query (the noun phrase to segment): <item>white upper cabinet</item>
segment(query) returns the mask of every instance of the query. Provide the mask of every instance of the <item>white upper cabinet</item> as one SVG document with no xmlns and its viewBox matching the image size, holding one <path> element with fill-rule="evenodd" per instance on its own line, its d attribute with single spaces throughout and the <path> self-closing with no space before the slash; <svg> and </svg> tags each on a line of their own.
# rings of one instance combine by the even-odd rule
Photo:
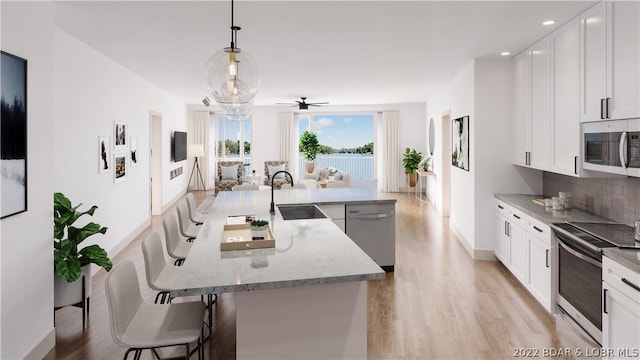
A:
<svg viewBox="0 0 640 360">
<path fill-rule="evenodd" d="M 531 148 L 529 157 L 529 165 L 534 168 L 542 170 L 549 170 L 551 142 L 550 140 L 551 132 L 551 72 L 550 41 L 550 37 L 545 37 L 530 48 L 531 76 Z"/>
<path fill-rule="evenodd" d="M 640 117 L 640 3 L 636 1 L 603 1 L 583 13 L 580 17 L 580 42 L 581 46 L 580 67 L 580 121 L 599 121 L 605 119 L 620 119 Z"/>
<path fill-rule="evenodd" d="M 580 127 L 579 104 L 579 81 L 580 77 L 579 66 L 580 62 L 579 39 L 579 18 L 576 18 L 552 33 L 550 37 L 551 47 L 552 81 L 552 108 L 551 131 L 551 156 L 550 171 L 571 176 L 578 176 L 580 172 Z"/>
<path fill-rule="evenodd" d="M 512 152 L 513 158 L 512 162 L 517 165 L 525 166 L 528 165 L 529 153 L 531 149 L 530 136 L 530 76 L 529 51 L 525 50 L 513 58 L 512 63 L 514 99 L 514 115 L 513 119 L 514 123 L 512 140 L 513 144 Z"/>
<path fill-rule="evenodd" d="M 607 74 L 611 76 L 607 78 L 608 113 L 610 119 L 624 119 L 640 117 L 640 1 L 612 1 L 607 3 Z"/>
</svg>

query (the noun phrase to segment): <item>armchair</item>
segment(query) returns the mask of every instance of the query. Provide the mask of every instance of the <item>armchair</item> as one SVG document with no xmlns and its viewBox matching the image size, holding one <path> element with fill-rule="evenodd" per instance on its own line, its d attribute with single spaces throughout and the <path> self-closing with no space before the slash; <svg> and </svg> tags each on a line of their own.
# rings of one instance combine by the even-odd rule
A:
<svg viewBox="0 0 640 360">
<path fill-rule="evenodd" d="M 288 161 L 265 161 L 264 169 L 265 177 L 264 184 L 271 186 L 271 174 L 269 170 L 270 166 L 273 170 L 274 174 L 276 172 L 275 167 L 281 167 L 277 170 L 288 170 Z M 279 189 L 285 184 L 289 184 L 289 178 L 283 174 L 279 174 L 283 176 L 282 178 L 276 178 L 274 181 L 274 188 Z"/>
<path fill-rule="evenodd" d="M 219 161 L 217 164 L 217 176 L 215 188 L 216 195 L 219 191 L 232 191 L 233 186 L 242 184 L 244 176 L 244 166 L 242 161 Z M 234 167 L 232 166 L 237 166 L 237 171 L 230 175 L 230 167 Z M 233 176 L 234 173 L 237 176 Z"/>
</svg>

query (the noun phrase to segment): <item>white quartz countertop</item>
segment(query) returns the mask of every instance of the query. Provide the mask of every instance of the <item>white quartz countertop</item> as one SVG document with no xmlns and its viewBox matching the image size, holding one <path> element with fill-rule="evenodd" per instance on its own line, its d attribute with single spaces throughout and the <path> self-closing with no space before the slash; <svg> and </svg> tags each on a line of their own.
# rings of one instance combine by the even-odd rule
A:
<svg viewBox="0 0 640 360">
<path fill-rule="evenodd" d="M 206 210 L 208 219 L 203 225 L 183 265 L 173 281 L 172 296 L 181 296 L 270 289 L 299 286 L 383 279 L 386 273 L 329 219 L 293 220 L 283 220 L 277 208 L 275 215 L 269 215 L 270 191 L 230 191 L 220 193 Z M 257 219 L 268 219 L 276 241 L 275 248 L 228 251 L 220 251 L 220 241 L 227 216 L 255 215 Z M 369 189 L 351 188 L 333 188 L 325 189 L 275 190 L 275 204 L 316 203 L 358 203 L 393 202 L 397 201 Z"/>
<path fill-rule="evenodd" d="M 576 209 L 572 209 L 560 211 L 555 211 L 536 204 L 532 202 L 532 199 L 545 197 L 541 195 L 502 194 L 495 194 L 496 198 L 503 201 L 507 204 L 516 208 L 544 223 L 579 222 L 613 222 L 611 220 L 588 213 L 584 211 Z"/>
</svg>

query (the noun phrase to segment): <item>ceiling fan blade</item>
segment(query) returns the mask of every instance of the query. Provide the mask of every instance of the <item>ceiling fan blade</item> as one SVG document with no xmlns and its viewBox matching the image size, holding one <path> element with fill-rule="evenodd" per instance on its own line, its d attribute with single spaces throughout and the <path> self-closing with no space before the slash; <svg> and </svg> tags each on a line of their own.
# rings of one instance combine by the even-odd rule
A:
<svg viewBox="0 0 640 360">
<path fill-rule="evenodd" d="M 275 103 L 278 105 L 296 105 L 298 104 L 290 103 Z"/>
<path fill-rule="evenodd" d="M 309 105 L 326 105 L 330 103 L 328 102 L 317 102 L 313 103 L 306 103 Z"/>
</svg>

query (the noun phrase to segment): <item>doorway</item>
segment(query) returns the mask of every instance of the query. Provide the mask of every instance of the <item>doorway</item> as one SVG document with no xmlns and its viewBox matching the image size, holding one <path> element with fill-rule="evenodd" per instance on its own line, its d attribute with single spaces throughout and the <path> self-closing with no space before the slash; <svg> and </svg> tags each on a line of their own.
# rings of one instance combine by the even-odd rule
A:
<svg viewBox="0 0 640 360">
<path fill-rule="evenodd" d="M 150 110 L 150 115 L 149 156 L 150 156 L 149 163 L 150 168 L 149 170 L 150 178 L 149 182 L 150 186 L 150 211 L 151 215 L 162 215 L 162 130 L 162 114 Z"/>
<path fill-rule="evenodd" d="M 451 189 L 451 177 L 450 173 L 451 169 L 451 139 L 450 128 L 451 124 L 450 119 L 450 109 L 442 114 L 441 121 L 442 137 L 440 154 L 441 154 L 442 177 L 441 181 L 442 191 L 442 207 L 441 212 L 443 217 L 449 217 L 450 213 Z"/>
</svg>

